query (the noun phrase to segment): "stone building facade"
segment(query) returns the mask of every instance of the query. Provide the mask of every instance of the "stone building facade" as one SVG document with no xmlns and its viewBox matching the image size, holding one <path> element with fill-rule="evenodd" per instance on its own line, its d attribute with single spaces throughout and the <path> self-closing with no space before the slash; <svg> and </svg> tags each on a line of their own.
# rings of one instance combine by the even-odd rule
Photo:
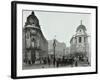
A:
<svg viewBox="0 0 100 80">
<path fill-rule="evenodd" d="M 80 57 L 78 56 L 90 57 L 89 53 L 90 54 L 89 38 L 91 37 L 87 34 L 87 30 L 86 27 L 82 24 L 82 20 L 81 23 L 77 28 L 76 30 L 76 34 L 72 36 L 72 37 L 70 41 L 70 54 L 73 54 L 73 56 Z"/>
<path fill-rule="evenodd" d="M 32 12 L 27 18 L 27 20 L 23 29 L 23 62 L 27 64 L 33 64 L 37 62 L 35 61 L 42 61 L 40 60 L 44 57 L 47 57 L 48 55 L 48 42 L 44 36 L 40 27 L 38 18 L 36 17 L 34 12 Z"/>
</svg>

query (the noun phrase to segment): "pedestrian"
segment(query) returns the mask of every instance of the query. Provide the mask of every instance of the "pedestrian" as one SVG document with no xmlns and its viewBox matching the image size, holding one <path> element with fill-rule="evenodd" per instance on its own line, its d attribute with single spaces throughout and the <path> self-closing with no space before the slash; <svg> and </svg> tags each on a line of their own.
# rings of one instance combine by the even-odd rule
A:
<svg viewBox="0 0 100 80">
<path fill-rule="evenodd" d="M 55 67 L 55 57 L 53 60 L 53 64 Z"/>
<path fill-rule="evenodd" d="M 60 59 L 58 58 L 56 62 L 56 66 L 59 67 Z"/>
<path fill-rule="evenodd" d="M 48 56 L 48 64 L 50 68 L 50 58 Z"/>
<path fill-rule="evenodd" d="M 76 60 L 75 64 L 76 68 L 78 66 L 78 62 Z"/>
</svg>

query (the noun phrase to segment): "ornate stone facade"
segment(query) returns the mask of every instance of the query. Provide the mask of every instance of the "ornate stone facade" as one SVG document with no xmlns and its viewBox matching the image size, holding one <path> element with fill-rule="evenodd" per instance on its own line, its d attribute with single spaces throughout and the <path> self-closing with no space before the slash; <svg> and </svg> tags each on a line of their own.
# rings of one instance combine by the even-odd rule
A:
<svg viewBox="0 0 100 80">
<path fill-rule="evenodd" d="M 44 57 L 47 57 L 48 55 L 48 43 L 44 36 L 40 27 L 38 18 L 35 16 L 34 12 L 32 12 L 27 18 L 27 20 L 23 29 L 23 60 L 25 63 L 32 64 L 36 62 L 37 61 L 42 61 L 40 60 Z"/>
<path fill-rule="evenodd" d="M 82 56 L 89 57 L 88 53 L 89 54 L 90 53 L 89 50 L 89 41 L 88 43 L 89 36 L 86 31 L 87 31 L 86 27 L 82 24 L 82 20 L 81 23 L 78 27 L 77 26 L 76 33 L 74 36 L 73 35 L 70 41 L 70 53 L 74 55 L 76 55 L 76 58 L 78 56 Z"/>
</svg>

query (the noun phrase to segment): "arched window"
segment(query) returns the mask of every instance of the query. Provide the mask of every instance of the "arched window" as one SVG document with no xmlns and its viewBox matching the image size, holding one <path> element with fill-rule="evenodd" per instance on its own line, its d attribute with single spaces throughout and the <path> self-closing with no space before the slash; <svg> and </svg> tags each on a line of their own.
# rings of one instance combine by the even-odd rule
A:
<svg viewBox="0 0 100 80">
<path fill-rule="evenodd" d="M 32 47 L 33 49 L 35 46 L 35 41 L 34 37 L 31 41 Z"/>
<path fill-rule="evenodd" d="M 86 38 L 84 36 L 84 42 L 86 42 Z"/>
<path fill-rule="evenodd" d="M 30 32 L 28 30 L 26 33 L 26 38 L 29 39 L 30 37 Z"/>
<path fill-rule="evenodd" d="M 81 43 L 81 39 L 83 38 L 79 37 L 79 43 Z"/>
</svg>

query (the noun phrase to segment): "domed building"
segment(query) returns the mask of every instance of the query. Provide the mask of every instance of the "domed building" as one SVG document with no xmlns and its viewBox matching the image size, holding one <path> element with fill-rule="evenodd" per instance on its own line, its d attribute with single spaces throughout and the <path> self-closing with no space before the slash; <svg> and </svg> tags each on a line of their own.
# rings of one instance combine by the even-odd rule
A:
<svg viewBox="0 0 100 80">
<path fill-rule="evenodd" d="M 27 18 L 25 25 L 23 29 L 23 63 L 30 64 L 34 64 L 38 62 L 41 63 L 41 59 L 44 57 L 47 57 L 48 55 L 48 43 L 42 32 L 41 28 L 40 27 L 38 18 L 36 17 L 34 12 L 32 10 L 32 12 Z"/>
<path fill-rule="evenodd" d="M 25 26 L 30 25 L 36 25 L 32 27 L 35 27 L 40 28 L 39 21 L 37 17 L 36 17 L 34 12 L 32 10 L 32 12 L 27 18 L 27 22 L 26 20 Z"/>
<path fill-rule="evenodd" d="M 82 23 L 82 20 L 79 26 L 78 26 L 76 30 L 76 34 L 72 36 L 71 40 L 70 41 L 70 53 L 73 54 L 74 57 L 87 57 L 88 59 L 89 55 L 89 44 L 88 40 L 89 36 L 87 33 L 87 29 L 86 28 Z"/>
</svg>

